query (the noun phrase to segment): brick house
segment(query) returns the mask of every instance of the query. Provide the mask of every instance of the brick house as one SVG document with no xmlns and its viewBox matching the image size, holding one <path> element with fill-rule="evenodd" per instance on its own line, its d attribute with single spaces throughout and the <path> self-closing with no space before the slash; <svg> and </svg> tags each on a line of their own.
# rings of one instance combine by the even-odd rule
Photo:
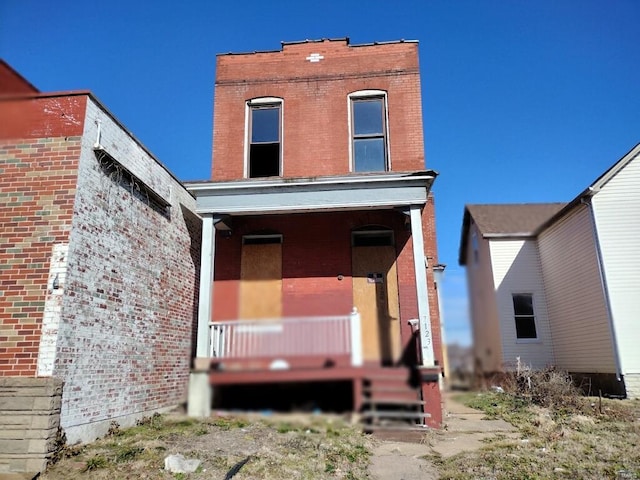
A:
<svg viewBox="0 0 640 480">
<path fill-rule="evenodd" d="M 185 402 L 186 398 L 192 343 L 199 263 L 200 220 L 195 213 L 195 201 L 175 177 L 89 92 L 41 93 L 5 63 L 0 61 L 0 354 L 0 394 L 2 401 L 3 436 L 0 445 L 0 471 L 39 469 L 47 455 L 59 423 L 70 442 L 89 441 L 105 433 L 113 420 L 124 426 L 145 415 Z M 48 419 L 37 432 L 29 432 L 33 415 Z M 43 385 L 50 398 L 37 400 L 26 398 Z M 19 399 L 19 391 L 28 392 L 22 405 Z M 63 382 L 62 398 L 56 400 Z"/>
<path fill-rule="evenodd" d="M 271 392 L 293 396 L 298 383 L 322 409 L 339 398 L 374 424 L 384 419 L 405 418 L 431 426 L 441 425 L 441 400 L 439 384 L 442 361 L 440 322 L 432 267 L 437 264 L 434 211 L 430 189 L 437 173 L 425 169 L 417 42 L 403 41 L 350 46 L 348 39 L 284 43 L 279 51 L 219 55 L 217 59 L 214 112 L 212 180 L 185 184 L 197 199 L 197 212 L 203 217 L 203 230 L 196 360 L 191 380 L 189 409 L 193 415 L 207 415 L 213 390 L 213 404 L 254 407 Z"/>
</svg>

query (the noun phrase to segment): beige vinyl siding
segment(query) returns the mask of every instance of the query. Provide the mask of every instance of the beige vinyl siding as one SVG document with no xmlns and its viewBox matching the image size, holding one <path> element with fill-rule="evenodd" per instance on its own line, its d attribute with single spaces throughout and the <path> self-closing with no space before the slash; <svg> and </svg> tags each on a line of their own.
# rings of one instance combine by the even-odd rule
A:
<svg viewBox="0 0 640 480">
<path fill-rule="evenodd" d="M 475 225 L 471 225 L 467 245 L 467 263 L 466 267 L 469 302 L 473 337 L 474 357 L 477 365 L 483 372 L 495 372 L 500 370 L 502 361 L 500 335 L 491 269 L 491 262 L 488 241 L 482 238 Z M 474 260 L 472 235 L 475 231 L 478 242 L 478 262 Z"/>
<path fill-rule="evenodd" d="M 568 215 L 540 234 L 538 242 L 554 348 L 555 362 L 559 368 L 574 372 L 597 373 L 615 373 L 615 364 L 606 307 L 601 286 L 589 207 L 578 204 Z"/>
<path fill-rule="evenodd" d="M 490 245 L 495 295 L 502 336 L 503 365 L 507 370 L 515 367 L 518 356 L 524 364 L 537 368 L 542 368 L 553 364 L 553 352 L 540 264 L 537 247 L 535 240 L 521 240 L 492 239 Z M 537 339 L 517 339 L 512 294 L 528 293 L 533 295 L 533 303 L 536 327 Z"/>
<path fill-rule="evenodd" d="M 596 194 L 592 200 L 609 296 L 622 373 L 627 376 L 631 374 L 640 374 L 640 349 L 638 345 L 640 338 L 640 157 L 637 155 Z"/>
</svg>

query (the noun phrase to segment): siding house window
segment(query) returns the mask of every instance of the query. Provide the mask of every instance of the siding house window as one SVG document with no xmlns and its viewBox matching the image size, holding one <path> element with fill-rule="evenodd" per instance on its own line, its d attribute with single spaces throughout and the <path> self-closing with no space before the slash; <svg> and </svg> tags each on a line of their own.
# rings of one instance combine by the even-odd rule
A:
<svg viewBox="0 0 640 480">
<path fill-rule="evenodd" d="M 370 93 L 366 92 L 357 92 L 350 95 L 351 134 L 352 172 L 366 172 L 385 171 L 389 170 L 386 96 L 384 92 Z"/>
<path fill-rule="evenodd" d="M 247 163 L 248 177 L 253 178 L 277 176 L 281 176 L 282 132 L 282 100 L 270 98 L 253 100 L 248 103 L 248 159 Z"/>
<path fill-rule="evenodd" d="M 535 318 L 533 306 L 533 294 L 513 294 L 513 301 L 516 330 L 517 339 L 536 339 L 537 335 L 535 322 Z"/>
</svg>

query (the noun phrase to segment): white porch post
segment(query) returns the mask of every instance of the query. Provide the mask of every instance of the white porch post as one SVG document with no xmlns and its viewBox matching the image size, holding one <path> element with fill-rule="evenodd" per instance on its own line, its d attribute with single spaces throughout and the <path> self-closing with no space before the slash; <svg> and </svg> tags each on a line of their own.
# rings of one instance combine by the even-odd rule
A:
<svg viewBox="0 0 640 480">
<path fill-rule="evenodd" d="M 350 315 L 351 352 L 352 366 L 362 366 L 363 362 L 362 343 L 361 318 L 359 313 L 356 307 L 354 307 Z"/>
<path fill-rule="evenodd" d="M 424 251 L 424 244 L 421 212 L 419 204 L 410 206 L 410 214 L 414 263 L 418 305 L 419 325 L 422 355 L 422 366 L 435 366 L 431 326 L 430 319 L 429 306 L 426 271 L 427 267 L 427 263 Z"/>
<path fill-rule="evenodd" d="M 212 302 L 212 291 L 214 268 L 215 240 L 214 220 L 213 215 L 203 215 L 201 257 L 200 272 L 200 282 L 198 316 L 197 339 L 196 357 L 200 358 L 209 357 L 209 324 L 211 320 Z"/>
<path fill-rule="evenodd" d="M 199 297 L 195 368 L 190 375 L 188 398 L 188 415 L 194 417 L 205 417 L 210 415 L 211 405 L 211 387 L 209 383 L 208 372 L 210 363 L 209 356 L 209 324 L 211 319 L 212 293 L 214 266 L 215 240 L 214 219 L 212 214 L 202 215 L 202 231 Z"/>
</svg>

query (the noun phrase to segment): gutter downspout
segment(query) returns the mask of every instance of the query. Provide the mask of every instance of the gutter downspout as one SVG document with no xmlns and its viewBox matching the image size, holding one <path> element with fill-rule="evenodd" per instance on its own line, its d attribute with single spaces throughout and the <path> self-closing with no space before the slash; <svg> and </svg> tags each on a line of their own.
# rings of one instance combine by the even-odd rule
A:
<svg viewBox="0 0 640 480">
<path fill-rule="evenodd" d="M 622 376 L 620 356 L 617 345 L 617 338 L 613 318 L 609 293 L 600 244 L 595 217 L 595 213 L 592 201 L 593 195 L 597 192 L 591 187 L 589 187 L 589 193 L 581 199 L 581 203 L 586 205 L 589 209 L 596 254 L 601 286 L 605 302 L 605 306 L 607 314 L 609 328 L 614 356 L 616 372 L 616 380 L 621 381 Z"/>
</svg>

